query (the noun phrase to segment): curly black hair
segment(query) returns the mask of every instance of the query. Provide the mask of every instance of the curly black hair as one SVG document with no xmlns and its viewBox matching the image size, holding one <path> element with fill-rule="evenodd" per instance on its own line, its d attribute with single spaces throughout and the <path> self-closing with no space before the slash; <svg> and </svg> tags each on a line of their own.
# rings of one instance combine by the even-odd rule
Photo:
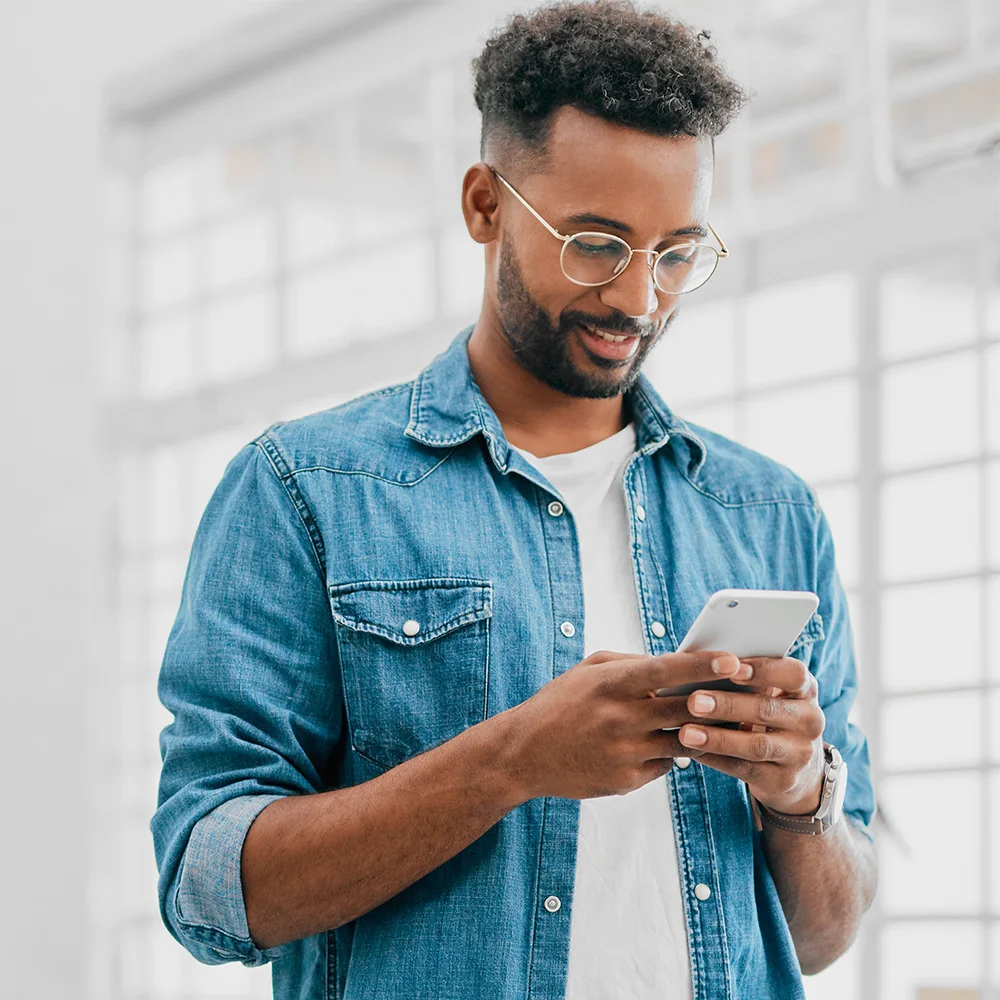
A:
<svg viewBox="0 0 1000 1000">
<path fill-rule="evenodd" d="M 527 15 L 515 15 L 491 36 L 472 63 L 475 101 L 482 115 L 481 155 L 485 156 L 488 143 L 494 139 L 505 144 L 514 139 L 526 152 L 543 153 L 552 114 L 566 104 L 609 121 L 659 135 L 715 136 L 723 132 L 745 103 L 749 95 L 723 71 L 706 31 L 699 32 L 659 12 L 639 10 L 630 0 L 597 0 L 593 2 L 563 2 L 542 7 Z"/>
</svg>

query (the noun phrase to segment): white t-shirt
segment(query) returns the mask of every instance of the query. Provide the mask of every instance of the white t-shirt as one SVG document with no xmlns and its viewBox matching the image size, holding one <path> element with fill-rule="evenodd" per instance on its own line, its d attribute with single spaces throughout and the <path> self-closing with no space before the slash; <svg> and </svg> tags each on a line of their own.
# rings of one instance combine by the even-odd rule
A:
<svg viewBox="0 0 1000 1000">
<path fill-rule="evenodd" d="M 669 798 L 668 775 L 629 793 L 581 800 L 566 1000 L 687 1000 L 690 996 L 690 964 Z M 632 423 L 614 435 L 579 451 L 538 458 L 521 449 L 516 449 L 558 489 L 575 522 L 581 557 L 585 611 L 584 656 L 599 649 L 645 654 L 632 564 L 622 474 L 637 445 Z"/>
</svg>

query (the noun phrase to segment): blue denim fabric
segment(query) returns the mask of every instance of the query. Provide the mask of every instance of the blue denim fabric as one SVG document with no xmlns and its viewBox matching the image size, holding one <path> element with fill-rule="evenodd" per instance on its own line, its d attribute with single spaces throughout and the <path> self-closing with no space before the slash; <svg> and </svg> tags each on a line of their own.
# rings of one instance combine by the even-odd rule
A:
<svg viewBox="0 0 1000 1000">
<path fill-rule="evenodd" d="M 173 935 L 202 962 L 273 963 L 274 995 L 282 1000 L 562 998 L 568 957 L 579 802 L 570 798 L 535 798 L 516 808 L 465 850 L 384 904 L 345 926 L 273 949 L 259 950 L 249 937 L 240 881 L 240 851 L 246 831 L 260 810 L 280 796 L 313 793 L 363 782 L 525 699 L 583 657 L 583 598 L 578 548 L 572 515 L 552 516 L 546 506 L 559 493 L 506 442 L 501 426 L 471 377 L 466 349 L 469 327 L 413 381 L 386 388 L 321 413 L 271 427 L 232 459 L 201 520 L 161 671 L 158 693 L 176 719 L 161 734 L 163 765 L 157 812 L 152 819 L 162 917 Z M 837 745 L 851 768 L 845 808 L 851 820 L 866 828 L 874 812 L 866 740 L 848 720 L 856 684 L 851 632 L 828 523 L 808 485 L 784 466 L 673 414 L 643 376 L 628 395 L 639 445 L 624 474 L 635 580 L 648 652 L 672 652 L 712 591 L 728 587 L 815 590 L 821 603 L 791 650 L 817 676 L 828 741 Z M 668 775 L 696 1000 L 803 997 L 799 966 L 742 783 L 695 762 Z M 542 906 L 550 894 L 563 901 L 556 913 Z M 712 890 L 704 901 L 694 895 L 699 882 Z M 566 620 L 579 626 L 569 638 L 559 628 Z M 415 636 L 401 628 L 410 619 L 421 625 Z"/>
</svg>

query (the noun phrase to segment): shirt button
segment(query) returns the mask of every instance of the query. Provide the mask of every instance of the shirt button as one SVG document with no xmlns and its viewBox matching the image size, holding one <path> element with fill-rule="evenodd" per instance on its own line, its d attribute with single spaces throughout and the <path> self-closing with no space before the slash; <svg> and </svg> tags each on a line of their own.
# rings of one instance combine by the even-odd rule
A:
<svg viewBox="0 0 1000 1000">
<path fill-rule="evenodd" d="M 414 620 L 408 620 L 403 623 L 402 629 L 405 635 L 411 637 L 416 635 L 420 631 L 420 626 L 418 622 Z"/>
<path fill-rule="evenodd" d="M 566 621 L 560 625 L 560 630 L 565 637 L 573 637 L 575 634 L 575 628 L 572 622 Z"/>
<path fill-rule="evenodd" d="M 556 517 L 561 516 L 564 510 L 563 505 L 558 501 L 551 501 L 548 505 L 548 511 L 552 517 Z"/>
<path fill-rule="evenodd" d="M 654 621 L 651 625 L 651 630 L 654 636 L 661 638 L 665 636 L 666 630 L 664 624 L 658 621 Z"/>
<path fill-rule="evenodd" d="M 687 757 L 677 757 L 674 761 L 675 765 L 681 769 L 685 769 L 689 767 L 691 763 L 691 759 Z"/>
<path fill-rule="evenodd" d="M 694 892 L 698 901 L 705 901 L 709 899 L 711 895 L 711 890 L 706 884 L 700 883 L 695 886 Z"/>
<path fill-rule="evenodd" d="M 551 913 L 557 912 L 561 906 L 561 901 L 556 895 L 551 895 L 545 899 L 543 904 L 546 910 Z"/>
<path fill-rule="evenodd" d="M 641 521 L 645 521 L 646 513 L 644 507 L 640 504 L 636 504 L 635 510 L 637 518 Z"/>
</svg>

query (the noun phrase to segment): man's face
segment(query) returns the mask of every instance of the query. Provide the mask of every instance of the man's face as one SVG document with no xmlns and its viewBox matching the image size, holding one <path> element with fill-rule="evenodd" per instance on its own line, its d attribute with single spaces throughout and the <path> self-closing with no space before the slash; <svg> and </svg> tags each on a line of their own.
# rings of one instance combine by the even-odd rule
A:
<svg viewBox="0 0 1000 1000">
<path fill-rule="evenodd" d="M 542 382 L 572 397 L 604 398 L 620 395 L 635 382 L 644 360 L 676 315 L 678 296 L 663 293 L 655 287 L 645 254 L 634 254 L 626 270 L 604 286 L 586 287 L 572 283 L 562 272 L 559 262 L 561 244 L 501 185 L 504 213 L 495 274 L 497 308 L 503 334 L 521 366 Z M 586 231 L 611 233 L 624 238 L 633 248 L 659 250 L 676 242 L 705 242 L 705 236 L 682 232 L 705 225 L 712 182 L 711 140 L 688 137 L 657 137 L 610 123 L 566 106 L 553 117 L 544 165 L 538 172 L 510 178 L 499 163 L 498 167 L 531 205 L 563 235 Z M 623 343 L 612 343 L 586 330 L 584 326 L 627 338 Z"/>
</svg>

